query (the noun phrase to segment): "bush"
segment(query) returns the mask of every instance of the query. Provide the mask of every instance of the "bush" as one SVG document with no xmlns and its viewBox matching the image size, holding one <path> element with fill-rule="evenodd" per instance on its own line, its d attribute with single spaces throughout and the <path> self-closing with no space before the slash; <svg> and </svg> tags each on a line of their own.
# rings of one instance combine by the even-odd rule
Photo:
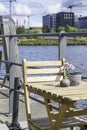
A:
<svg viewBox="0 0 87 130">
<path fill-rule="evenodd" d="M 36 39 L 38 38 L 29 38 L 29 39 L 24 37 L 21 39 L 20 40 L 18 43 L 20 45 L 58 45 L 58 40 L 48 40 L 40 38 Z"/>
</svg>

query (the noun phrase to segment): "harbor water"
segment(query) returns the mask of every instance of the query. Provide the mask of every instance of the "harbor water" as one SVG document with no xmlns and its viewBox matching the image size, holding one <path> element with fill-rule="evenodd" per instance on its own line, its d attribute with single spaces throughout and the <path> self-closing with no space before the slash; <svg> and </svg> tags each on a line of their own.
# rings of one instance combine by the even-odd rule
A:
<svg viewBox="0 0 87 130">
<path fill-rule="evenodd" d="M 19 53 L 20 63 L 22 63 L 22 59 L 25 59 L 30 61 L 37 60 L 35 61 L 42 60 L 40 61 L 49 60 L 58 60 L 59 55 L 58 46 L 21 46 L 17 47 L 19 48 Z M 87 59 L 86 61 L 87 57 L 87 46 L 82 46 L 78 45 L 80 46 L 67 46 L 66 53 L 66 60 L 71 63 L 75 66 L 75 70 L 73 71 L 78 71 L 82 73 L 82 76 L 87 76 Z M 0 46 L 0 50 L 3 50 L 3 46 L 1 44 Z M 3 72 L 5 68 L 2 65 L 2 70 Z M 4 55 L 3 58 L 4 60 Z"/>
<path fill-rule="evenodd" d="M 31 61 L 34 60 L 38 60 L 36 61 L 40 60 L 42 61 L 45 60 L 57 60 L 58 58 L 59 53 L 58 50 L 58 46 L 19 46 L 20 62 L 21 62 L 23 58 L 24 58 Z M 82 73 L 83 76 L 87 76 L 87 59 L 86 61 L 87 57 L 87 46 L 67 46 L 66 55 L 66 60 L 71 63 L 75 66 L 75 70 L 73 71 L 78 71 Z"/>
</svg>

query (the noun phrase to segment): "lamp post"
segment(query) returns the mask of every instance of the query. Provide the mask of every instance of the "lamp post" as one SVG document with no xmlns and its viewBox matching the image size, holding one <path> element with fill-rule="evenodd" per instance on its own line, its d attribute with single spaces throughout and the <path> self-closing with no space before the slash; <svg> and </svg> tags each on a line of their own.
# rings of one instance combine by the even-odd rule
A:
<svg viewBox="0 0 87 130">
<path fill-rule="evenodd" d="M 11 6 L 12 2 L 16 2 L 16 0 L 8 0 L 6 1 L 0 0 L 0 2 L 9 2 L 9 14 L 11 17 Z"/>
<path fill-rule="evenodd" d="M 11 6 L 12 2 L 16 2 L 16 0 L 9 0 L 9 14 L 11 17 Z"/>
</svg>

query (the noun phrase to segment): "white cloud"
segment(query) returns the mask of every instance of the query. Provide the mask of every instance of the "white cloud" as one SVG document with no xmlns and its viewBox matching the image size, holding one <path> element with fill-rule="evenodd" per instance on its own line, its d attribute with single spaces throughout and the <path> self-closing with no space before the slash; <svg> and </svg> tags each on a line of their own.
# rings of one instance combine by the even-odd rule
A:
<svg viewBox="0 0 87 130">
<path fill-rule="evenodd" d="M 0 14 L 8 14 L 8 10 L 1 2 L 0 5 Z"/>
<path fill-rule="evenodd" d="M 39 21 L 38 23 L 37 21 L 37 25 L 35 21 L 32 21 L 31 26 L 32 27 L 41 27 L 42 25 L 43 24 Z"/>
<path fill-rule="evenodd" d="M 24 5 L 20 3 L 19 4 L 15 4 L 15 14 L 20 15 L 30 15 L 31 13 L 31 9 L 26 5 Z"/>
<path fill-rule="evenodd" d="M 61 2 L 61 0 L 54 0 L 56 1 L 50 0 L 36 0 L 38 1 L 34 0 L 26 0 L 27 3 L 33 2 L 43 4 L 41 5 L 46 5 L 44 4 L 48 5 L 52 5 L 56 3 L 57 4 Z M 25 1 L 19 0 L 20 2 L 24 2 Z"/>
<path fill-rule="evenodd" d="M 49 5 L 47 8 L 46 14 L 47 13 L 56 13 L 60 11 L 61 9 L 61 4 L 57 4 L 55 5 Z"/>
</svg>

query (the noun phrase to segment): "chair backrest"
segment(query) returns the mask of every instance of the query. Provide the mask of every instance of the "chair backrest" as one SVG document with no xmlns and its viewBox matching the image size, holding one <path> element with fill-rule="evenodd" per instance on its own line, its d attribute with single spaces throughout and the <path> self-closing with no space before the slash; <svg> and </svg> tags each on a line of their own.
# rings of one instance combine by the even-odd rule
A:
<svg viewBox="0 0 87 130">
<path fill-rule="evenodd" d="M 60 67 L 61 67 L 63 62 L 61 61 L 63 60 L 55 61 L 26 61 L 24 58 L 23 63 L 23 75 L 24 83 L 33 82 L 40 82 L 51 81 L 55 81 L 59 80 L 58 81 L 62 79 L 63 76 L 60 74 Z"/>
<path fill-rule="evenodd" d="M 47 81 L 54 81 L 58 80 L 58 81 L 62 79 L 62 77 L 64 76 L 60 75 L 60 67 L 62 66 L 63 62 L 63 60 L 55 61 L 26 61 L 25 58 L 22 62 L 23 74 L 24 90 L 25 103 L 26 109 L 26 113 L 28 125 L 29 130 L 31 129 L 29 121 L 31 120 L 31 110 L 29 96 L 29 91 L 26 84 L 33 83 L 39 83 Z"/>
</svg>

